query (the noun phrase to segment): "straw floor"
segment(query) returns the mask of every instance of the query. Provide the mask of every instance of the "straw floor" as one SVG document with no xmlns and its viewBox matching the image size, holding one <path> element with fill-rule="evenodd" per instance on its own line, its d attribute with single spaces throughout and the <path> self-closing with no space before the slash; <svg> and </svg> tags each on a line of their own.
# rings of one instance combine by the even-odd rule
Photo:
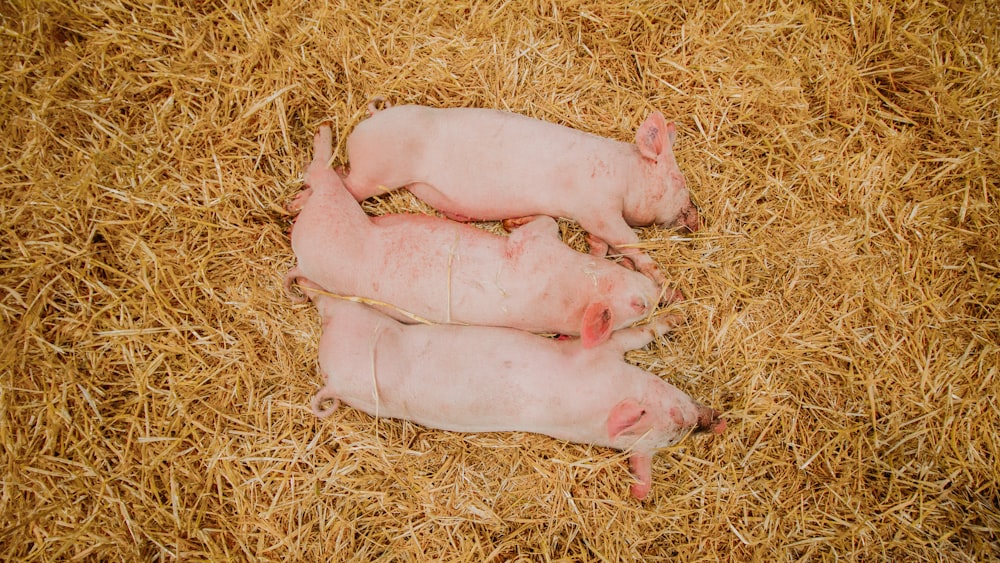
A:
<svg viewBox="0 0 1000 563">
<path fill-rule="evenodd" d="M 1000 187 L 1000 12 L 993 2 L 874 1 L 478 2 L 239 0 L 172 2 L 9 0 L 0 4 L 0 335 L 0 558 L 7 560 L 524 561 L 732 560 L 979 561 L 1000 554 L 1000 404 Z M 689 300 L 672 308 L 688 319 L 674 335 L 628 357 L 725 414 L 730 426 L 722 436 L 690 438 L 655 458 L 653 492 L 645 504 L 631 499 L 624 454 L 523 433 L 467 435 L 430 430 L 345 409 L 321 422 L 307 408 L 320 383 L 316 370 L 319 319 L 312 305 L 291 305 L 280 284 L 292 261 L 284 206 L 297 191 L 317 123 L 330 118 L 338 128 L 337 159 L 345 160 L 343 140 L 377 94 L 399 103 L 503 108 L 629 142 L 645 114 L 657 108 L 679 124 L 676 154 L 704 217 L 704 228 L 690 237 L 652 227 L 642 230 L 645 246 Z M 424 209 L 404 192 L 367 205 L 369 212 Z M 579 229 L 565 222 L 566 240 L 584 249 Z"/>
</svg>

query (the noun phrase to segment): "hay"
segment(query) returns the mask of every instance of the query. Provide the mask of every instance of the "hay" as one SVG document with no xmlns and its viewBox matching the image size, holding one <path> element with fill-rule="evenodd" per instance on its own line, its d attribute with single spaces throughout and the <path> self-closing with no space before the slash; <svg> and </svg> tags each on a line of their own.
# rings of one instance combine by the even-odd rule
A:
<svg viewBox="0 0 1000 563">
<path fill-rule="evenodd" d="M 0 557 L 9 560 L 559 560 L 987 560 L 1000 553 L 1000 445 L 996 439 L 1000 354 L 1000 155 L 997 9 L 989 2 L 678 2 L 506 2 L 476 3 L 254 1 L 137 3 L 14 0 L 0 5 L 0 191 L 0 323 L 4 344 L 0 352 Z M 297 192 L 316 124 L 328 117 L 342 134 L 359 121 L 376 94 L 397 103 L 504 108 L 627 141 L 651 108 L 678 121 L 677 155 L 707 224 L 690 238 L 653 228 L 642 229 L 644 244 L 689 299 L 676 307 L 688 320 L 674 335 L 628 357 L 725 413 L 730 425 L 722 437 L 689 439 L 655 459 L 651 501 L 630 500 L 624 455 L 527 434 L 453 434 L 366 416 L 346 407 L 320 422 L 309 411 L 309 400 L 321 383 L 316 372 L 317 316 L 311 306 L 290 304 L 281 281 L 292 260 L 283 205 Z M 403 192 L 365 204 L 372 213 L 427 209 Z M 584 242 L 576 226 L 563 224 L 564 236 L 580 249 Z M 335 146 L 338 163 L 345 159 L 342 135 Z"/>
</svg>

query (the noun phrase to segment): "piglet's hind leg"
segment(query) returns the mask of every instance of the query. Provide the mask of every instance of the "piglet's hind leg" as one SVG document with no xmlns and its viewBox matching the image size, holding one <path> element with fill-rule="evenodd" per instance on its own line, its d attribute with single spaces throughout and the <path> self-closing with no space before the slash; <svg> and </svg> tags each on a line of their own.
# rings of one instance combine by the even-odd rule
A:
<svg viewBox="0 0 1000 563">
<path fill-rule="evenodd" d="M 287 273 L 284 280 L 284 288 L 290 299 L 295 303 L 305 303 L 308 299 L 308 297 L 303 290 L 301 293 L 293 292 L 293 286 L 300 282 L 300 280 L 304 278 L 300 269 L 296 266 Z"/>
</svg>

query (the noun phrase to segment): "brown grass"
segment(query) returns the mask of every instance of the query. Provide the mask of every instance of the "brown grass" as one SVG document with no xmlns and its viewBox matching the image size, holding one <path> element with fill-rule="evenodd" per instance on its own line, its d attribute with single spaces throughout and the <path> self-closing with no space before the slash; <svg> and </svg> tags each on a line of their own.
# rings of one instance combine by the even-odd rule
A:
<svg viewBox="0 0 1000 563">
<path fill-rule="evenodd" d="M 164 3 L 16 0 L 0 3 L 0 238 L 0 467 L 0 558 L 23 561 L 88 560 L 618 561 L 705 560 L 980 561 L 1000 553 L 1000 404 L 1000 187 L 1000 13 L 993 2 L 872 1 L 834 2 L 539 2 L 424 3 L 220 0 Z M 657 457 L 650 501 L 630 500 L 624 455 L 527 434 L 454 435 L 342 409 L 321 423 L 308 410 L 316 388 L 317 314 L 309 305 L 291 305 L 281 279 L 293 261 L 283 206 L 298 189 L 316 124 L 329 117 L 340 131 L 335 153 L 376 94 L 398 103 L 504 108 L 627 141 L 652 108 L 679 123 L 677 155 L 707 224 L 691 237 L 644 228 L 645 245 L 689 299 L 678 307 L 689 319 L 671 338 L 628 357 L 726 414 L 730 426 L 722 437 L 689 440 Z M 367 205 L 370 212 L 424 209 L 404 192 Z M 563 225 L 568 240 L 583 244 L 575 225 Z"/>
</svg>

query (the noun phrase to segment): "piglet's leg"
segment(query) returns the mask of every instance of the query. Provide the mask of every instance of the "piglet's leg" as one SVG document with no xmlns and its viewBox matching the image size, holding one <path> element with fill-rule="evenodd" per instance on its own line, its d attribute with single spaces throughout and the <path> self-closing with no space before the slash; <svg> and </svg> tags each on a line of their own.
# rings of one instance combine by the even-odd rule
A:
<svg viewBox="0 0 1000 563">
<path fill-rule="evenodd" d="M 561 240 L 558 224 L 555 219 L 544 215 L 536 215 L 513 220 L 505 220 L 504 225 L 511 234 L 510 238 L 514 240 L 528 238 L 532 236 L 546 237 L 562 241 Z M 516 221 L 511 228 L 507 228 L 506 221 Z"/>
<path fill-rule="evenodd" d="M 465 223 L 473 221 L 470 217 L 464 215 L 451 213 L 447 212 L 442 212 L 445 217 L 453 221 Z"/>
<path fill-rule="evenodd" d="M 304 278 L 301 271 L 298 267 L 293 267 L 286 275 L 284 281 L 284 289 L 294 303 L 305 303 L 308 299 L 304 292 L 297 294 L 292 291 L 292 286 Z"/>
<path fill-rule="evenodd" d="M 647 454 L 633 453 L 629 460 L 630 470 L 632 475 L 638 482 L 631 484 L 631 493 L 637 500 L 643 500 L 648 494 L 651 488 L 651 455 Z"/>
<path fill-rule="evenodd" d="M 679 290 L 667 286 L 663 286 L 661 291 L 660 304 L 664 305 L 668 305 L 672 303 L 677 303 L 683 301 L 685 298 L 683 293 Z"/>
<path fill-rule="evenodd" d="M 536 220 L 539 216 L 532 215 L 523 217 L 503 219 L 501 223 L 504 229 L 509 232 L 513 232 L 514 230 L 532 222 Z"/>
<path fill-rule="evenodd" d="M 597 257 L 607 257 L 609 250 L 609 245 L 603 240 L 587 232 L 586 239 L 590 247 L 590 254 Z M 659 304 L 668 305 L 672 303 L 683 301 L 684 297 L 680 291 L 666 286 L 660 281 L 662 289 Z M 635 266 L 632 260 L 624 260 L 618 263 L 623 266 L 630 269 L 635 270 Z M 650 276 L 647 272 L 642 272 L 655 280 L 663 278 L 657 269 L 654 275 Z"/>
<path fill-rule="evenodd" d="M 636 252 L 625 255 L 636 265 L 636 269 L 660 285 L 664 285 L 666 281 L 657 264 L 647 255 L 642 251 L 638 249 L 632 249 Z"/>
<path fill-rule="evenodd" d="M 313 191 L 312 184 L 316 181 L 324 181 L 323 177 L 327 172 L 327 163 L 332 156 L 332 130 L 327 122 L 323 122 L 314 137 L 314 154 L 313 158 L 306 168 L 303 188 L 286 207 L 293 214 L 299 213 L 306 205 Z"/>
<path fill-rule="evenodd" d="M 328 169 L 328 164 L 333 155 L 333 150 L 332 146 L 333 136 L 332 129 L 329 122 L 323 122 L 318 129 L 314 137 L 314 157 L 310 167 L 320 171 L 324 171 Z"/>
<path fill-rule="evenodd" d="M 586 234 L 586 239 L 590 249 L 589 253 L 593 256 L 603 258 L 607 256 L 609 249 L 608 243 L 596 237 L 589 233 Z"/>
<path fill-rule="evenodd" d="M 329 162 L 332 158 L 332 150 L 333 132 L 328 123 L 324 122 L 318 129 L 314 137 L 313 152 L 313 157 L 306 169 L 303 180 L 304 187 L 288 206 L 290 211 L 297 212 L 306 206 L 313 190 L 321 191 L 339 188 L 340 181 L 337 180 L 337 173 L 329 167 Z"/>
<path fill-rule="evenodd" d="M 655 261 L 640 249 L 635 247 L 640 242 L 638 236 L 621 217 L 609 222 L 604 220 L 586 221 L 581 218 L 581 226 L 593 236 L 602 240 L 615 252 L 630 260 L 634 265 L 636 269 L 660 285 L 665 285 L 666 281 Z"/>
<path fill-rule="evenodd" d="M 588 233 L 586 239 L 589 245 L 591 255 L 602 258 L 607 257 L 609 250 L 609 245 L 604 241 Z M 662 287 L 660 303 L 664 305 L 682 301 L 684 298 L 683 294 L 678 290 L 664 286 Z M 635 270 L 635 266 L 631 260 L 623 260 L 619 264 L 629 269 Z"/>
<path fill-rule="evenodd" d="M 312 188 L 308 186 L 305 186 L 292 200 L 287 206 L 288 211 L 294 214 L 298 213 L 304 208 L 308 201 L 308 200 L 312 193 Z"/>
<path fill-rule="evenodd" d="M 682 317 L 678 315 L 659 315 L 648 323 L 643 325 L 618 330 L 612 334 L 607 345 L 612 347 L 622 354 L 630 350 L 644 347 L 658 337 L 666 334 L 683 321 Z"/>
<path fill-rule="evenodd" d="M 314 155 L 305 172 L 303 189 L 299 192 L 287 206 L 288 211 L 294 214 L 298 213 L 306 206 L 313 191 L 313 185 L 319 183 L 322 189 L 327 189 L 330 183 L 328 162 L 332 157 L 332 130 L 328 123 L 323 122 L 314 137 Z"/>
</svg>

